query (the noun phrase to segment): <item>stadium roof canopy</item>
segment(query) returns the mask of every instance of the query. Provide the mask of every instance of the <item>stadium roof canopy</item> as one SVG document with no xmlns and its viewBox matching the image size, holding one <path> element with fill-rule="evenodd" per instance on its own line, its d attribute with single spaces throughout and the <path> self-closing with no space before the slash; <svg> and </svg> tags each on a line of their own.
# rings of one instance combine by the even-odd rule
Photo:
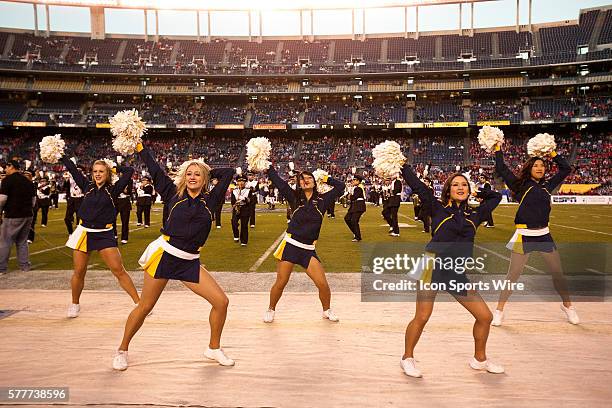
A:
<svg viewBox="0 0 612 408">
<path fill-rule="evenodd" d="M 94 7 L 132 9 L 165 10 L 232 11 L 253 10 L 330 10 L 376 8 L 407 7 L 452 4 L 464 4 L 491 1 L 493 0 L 293 0 L 289 2 L 282 0 L 231 0 L 209 0 L 205 1 L 197 0 L 4 0 L 12 2 L 47 5 Z"/>
</svg>

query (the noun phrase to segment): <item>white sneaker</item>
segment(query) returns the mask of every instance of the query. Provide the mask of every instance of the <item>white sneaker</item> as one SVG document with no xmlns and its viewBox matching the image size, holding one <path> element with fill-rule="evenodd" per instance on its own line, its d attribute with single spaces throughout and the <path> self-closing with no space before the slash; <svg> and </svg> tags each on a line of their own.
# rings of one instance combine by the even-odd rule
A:
<svg viewBox="0 0 612 408">
<path fill-rule="evenodd" d="M 136 223 L 137 226 L 141 226 L 143 224 L 140 223 Z"/>
<path fill-rule="evenodd" d="M 391 233 L 389 235 L 394 237 L 398 237 L 401 235 L 398 233 Z"/>
<path fill-rule="evenodd" d="M 128 351 L 117 350 L 112 362 L 112 366 L 114 370 L 125 371 L 128 367 Z"/>
<path fill-rule="evenodd" d="M 329 310 L 324 311 L 322 315 L 323 319 L 327 319 L 330 321 L 335 322 L 339 322 L 339 319 L 334 313 L 331 309 L 327 309 Z"/>
<path fill-rule="evenodd" d="M 80 310 L 80 305 L 71 303 L 68 308 L 67 315 L 68 318 L 75 318 L 79 316 Z"/>
<path fill-rule="evenodd" d="M 272 323 L 274 319 L 275 311 L 271 309 L 269 309 L 265 312 L 263 320 L 266 323 Z"/>
<path fill-rule="evenodd" d="M 407 358 L 400 361 L 400 365 L 406 375 L 411 377 L 418 378 L 422 377 L 422 375 L 421 371 L 416 368 L 415 362 L 414 358 Z"/>
<path fill-rule="evenodd" d="M 219 225 L 215 227 L 218 229 L 219 229 L 222 227 Z"/>
<path fill-rule="evenodd" d="M 240 239 L 235 237 L 232 239 L 236 242 L 240 241 L 238 240 Z"/>
<path fill-rule="evenodd" d="M 33 241 L 28 239 L 27 242 L 28 244 L 32 244 L 33 242 Z"/>
<path fill-rule="evenodd" d="M 493 319 L 491 325 L 494 326 L 501 326 L 503 321 L 504 315 L 504 314 L 503 310 L 501 310 L 496 309 L 493 313 Z"/>
<path fill-rule="evenodd" d="M 150 225 L 144 225 L 144 228 L 150 228 Z"/>
<path fill-rule="evenodd" d="M 576 325 L 580 323 L 580 320 L 578 316 L 575 308 L 573 305 L 568 308 L 566 308 L 562 303 L 560 306 L 561 310 L 565 313 L 566 316 L 568 321 L 572 324 Z"/>
<path fill-rule="evenodd" d="M 477 360 L 473 357 L 469 363 L 470 367 L 475 370 L 485 370 L 490 373 L 499 374 L 504 373 L 504 369 L 501 365 L 494 363 L 489 360 L 484 360 L 486 361 L 481 362 Z"/>
<path fill-rule="evenodd" d="M 217 349 L 213 349 L 207 348 L 204 354 L 206 358 L 217 361 L 220 365 L 225 366 L 232 366 L 236 363 L 233 360 L 226 356 L 222 348 Z"/>
<path fill-rule="evenodd" d="M 245 243 L 241 243 L 241 246 L 247 246 L 247 244 Z"/>
<path fill-rule="evenodd" d="M 250 228 L 255 228 L 255 225 L 250 225 Z"/>
<path fill-rule="evenodd" d="M 129 242 L 126 240 L 121 240 L 122 245 L 123 244 L 127 244 Z"/>
</svg>

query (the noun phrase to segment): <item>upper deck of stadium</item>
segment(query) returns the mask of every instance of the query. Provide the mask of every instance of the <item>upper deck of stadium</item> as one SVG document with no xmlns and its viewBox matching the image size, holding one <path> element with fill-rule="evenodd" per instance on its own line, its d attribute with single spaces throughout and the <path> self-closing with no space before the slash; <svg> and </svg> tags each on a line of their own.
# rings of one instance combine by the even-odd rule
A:
<svg viewBox="0 0 612 408">
<path fill-rule="evenodd" d="M 274 36 L 252 35 L 249 25 L 249 36 L 219 37 L 208 33 L 196 36 L 126 35 L 100 33 L 93 25 L 91 33 L 71 33 L 50 31 L 47 20 L 47 30 L 38 30 L 38 21 L 34 30 L 0 29 L 0 70 L 18 71 L 48 71 L 97 73 L 195 75 L 327 75 L 382 74 L 465 71 L 487 69 L 523 70 L 534 67 L 610 60 L 612 56 L 612 6 L 581 10 L 578 19 L 552 23 L 519 25 L 502 27 L 478 29 L 472 27 L 452 30 L 421 32 L 404 32 L 392 34 L 357 33 L 330 36 L 324 35 Z"/>
</svg>

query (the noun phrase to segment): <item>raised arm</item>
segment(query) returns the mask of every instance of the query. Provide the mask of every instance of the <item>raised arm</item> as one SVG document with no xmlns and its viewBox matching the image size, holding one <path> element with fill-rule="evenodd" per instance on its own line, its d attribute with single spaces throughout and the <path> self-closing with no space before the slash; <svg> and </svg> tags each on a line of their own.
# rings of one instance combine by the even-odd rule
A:
<svg viewBox="0 0 612 408">
<path fill-rule="evenodd" d="M 210 178 L 217 178 L 218 182 L 211 190 L 209 193 L 209 198 L 207 202 L 209 208 L 215 208 L 219 203 L 224 201 L 226 193 L 234 175 L 235 171 L 233 168 L 217 168 L 211 170 L 210 174 Z"/>
<path fill-rule="evenodd" d="M 324 181 L 325 182 L 333 187 L 333 189 L 322 195 L 323 203 L 323 211 L 328 209 L 344 192 L 345 188 L 345 183 L 333 178 L 328 176 Z"/>
<path fill-rule="evenodd" d="M 137 150 L 141 158 L 145 164 L 152 178 L 155 189 L 166 203 L 176 194 L 176 187 L 172 179 L 166 174 L 153 157 L 149 149 L 144 147 L 142 144 L 138 144 Z"/>
<path fill-rule="evenodd" d="M 478 192 L 477 197 L 478 198 L 482 199 L 482 201 L 477 209 L 478 219 L 478 224 L 485 220 L 490 213 L 498 206 L 501 201 L 502 197 L 501 193 L 498 192 L 491 189 L 483 189 Z"/>
<path fill-rule="evenodd" d="M 118 196 L 123 191 L 130 182 L 134 173 L 134 169 L 131 167 L 118 166 L 116 171 L 121 173 L 121 176 L 117 182 L 113 185 L 112 190 L 112 196 Z"/>
<path fill-rule="evenodd" d="M 547 190 L 551 192 L 562 183 L 565 178 L 571 173 L 571 167 L 566 159 L 556 153 L 552 151 L 551 156 L 553 160 L 558 166 L 558 172 L 546 182 L 546 186 Z"/>
<path fill-rule="evenodd" d="M 279 192 L 289 203 L 293 207 L 296 201 L 295 191 L 290 187 L 288 183 L 279 176 L 278 172 L 274 168 L 272 164 L 267 171 L 267 175 L 272 182 L 275 187 L 278 188 Z"/>
<path fill-rule="evenodd" d="M 509 169 L 505 163 L 503 158 L 503 154 L 500 148 L 498 147 L 495 153 L 495 168 L 496 172 L 500 175 L 508 187 L 512 190 L 517 180 L 516 175 Z"/>
<path fill-rule="evenodd" d="M 79 188 L 84 192 L 85 192 L 89 184 L 89 180 L 85 176 L 67 156 L 63 156 L 61 160 L 71 175 L 73 179 Z"/>
<path fill-rule="evenodd" d="M 409 165 L 405 163 L 401 170 L 402 175 L 404 179 L 411 188 L 413 192 L 417 194 L 422 201 L 429 202 L 433 202 L 434 199 L 432 190 L 427 187 L 416 175 Z"/>
</svg>

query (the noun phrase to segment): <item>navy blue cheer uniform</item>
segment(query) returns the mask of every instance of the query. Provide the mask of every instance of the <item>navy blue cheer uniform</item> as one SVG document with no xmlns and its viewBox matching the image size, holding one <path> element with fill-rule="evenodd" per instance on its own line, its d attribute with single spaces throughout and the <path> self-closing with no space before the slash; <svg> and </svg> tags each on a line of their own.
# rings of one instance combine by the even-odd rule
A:
<svg viewBox="0 0 612 408">
<path fill-rule="evenodd" d="M 323 219 L 323 213 L 344 193 L 345 184 L 328 176 L 326 183 L 334 187 L 331 191 L 320 195 L 315 191 L 309 201 L 304 197 L 298 197 L 296 193 L 285 180 L 280 177 L 275 169 L 271 166 L 267 172 L 269 178 L 280 193 L 288 202 L 293 211 L 286 233 L 285 237 L 274 254 L 275 258 L 307 268 L 312 257 L 320 261 L 315 249 L 315 245 L 318 240 Z"/>
<path fill-rule="evenodd" d="M 83 200 L 77 212 L 80 223 L 70 237 L 66 245 L 71 248 L 83 252 L 88 252 L 94 250 L 100 250 L 111 247 L 117 247 L 117 242 L 112 230 L 116 217 L 117 211 L 115 207 L 115 201 L 120 193 L 124 190 L 130 181 L 134 171 L 132 167 L 118 167 L 117 171 L 121 172 L 121 176 L 115 184 L 105 184 L 99 187 L 81 173 L 70 159 L 63 157 L 62 161 L 71 175 L 76 184 L 84 193 Z"/>
<path fill-rule="evenodd" d="M 556 154 L 553 155 L 553 161 L 558 165 L 558 172 L 547 181 L 542 179 L 538 182 L 530 178 L 521 184 L 515 174 L 504 163 L 502 151 L 498 150 L 495 154 L 495 170 L 503 179 L 514 194 L 519 203 L 514 222 L 515 222 L 516 231 L 507 246 L 512 251 L 521 254 L 526 254 L 534 251 L 543 252 L 551 252 L 555 250 L 556 246 L 548 229 L 549 219 L 551 208 L 551 192 L 561 184 L 571 171 L 569 163 L 562 157 Z"/>
<path fill-rule="evenodd" d="M 147 273 L 155 278 L 172 279 L 190 282 L 198 283 L 200 274 L 200 259 L 199 254 L 209 235 L 213 217 L 211 212 L 223 199 L 234 174 L 234 168 L 220 168 L 211 170 L 209 178 L 217 178 L 220 182 L 209 192 L 202 192 L 193 199 L 186 191 L 182 197 L 177 196 L 177 187 L 157 163 L 148 149 L 140 150 L 140 156 L 144 162 L 152 179 L 155 189 L 160 195 L 168 210 L 168 214 L 160 231 L 162 236 L 149 245 L 140 259 L 139 263 Z"/>
<path fill-rule="evenodd" d="M 426 246 L 426 252 L 440 259 L 472 258 L 474 240 L 478 226 L 485 220 L 501 201 L 501 194 L 492 190 L 479 192 L 477 196 L 483 200 L 478 208 L 469 208 L 467 199 L 458 205 L 454 202 L 444 203 L 435 198 L 433 190 L 425 185 L 416 175 L 407 164 L 402 167 L 402 175 L 405 180 L 422 201 L 422 206 L 429 206 L 432 220 L 432 239 Z M 460 273 L 454 268 L 445 268 L 445 263 L 436 262 L 431 274 L 431 283 L 445 283 L 448 293 L 467 296 L 467 291 L 453 291 L 449 286 L 452 279 L 458 283 L 470 283 L 465 273 Z"/>
</svg>

